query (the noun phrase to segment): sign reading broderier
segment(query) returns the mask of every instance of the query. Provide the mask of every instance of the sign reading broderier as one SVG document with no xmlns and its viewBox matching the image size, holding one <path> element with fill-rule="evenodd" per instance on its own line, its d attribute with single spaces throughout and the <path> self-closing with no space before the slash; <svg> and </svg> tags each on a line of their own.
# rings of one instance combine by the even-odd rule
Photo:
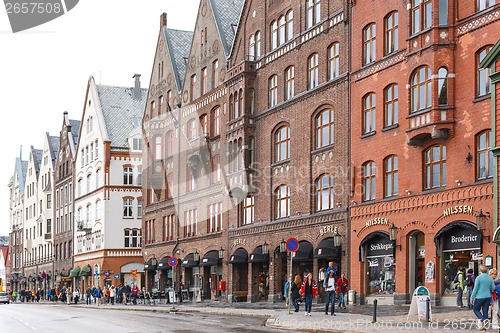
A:
<svg viewBox="0 0 500 333">
<path fill-rule="evenodd" d="M 481 249 L 481 236 L 479 231 L 472 229 L 460 227 L 456 227 L 446 232 L 443 236 L 443 251 L 460 250 Z"/>
</svg>

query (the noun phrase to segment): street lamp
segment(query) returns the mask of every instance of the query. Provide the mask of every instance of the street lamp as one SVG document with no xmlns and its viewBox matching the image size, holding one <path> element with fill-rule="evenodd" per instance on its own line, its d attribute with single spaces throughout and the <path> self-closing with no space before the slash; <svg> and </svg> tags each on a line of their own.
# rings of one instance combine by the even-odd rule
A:
<svg viewBox="0 0 500 333">
<path fill-rule="evenodd" d="M 486 228 L 486 221 L 489 216 L 489 213 L 485 214 L 481 211 L 483 210 L 481 208 L 479 212 L 476 216 L 476 224 L 477 230 L 481 232 L 482 235 L 485 230 Z M 487 236 L 482 236 L 487 238 L 488 242 L 490 242 L 490 237 L 489 235 Z"/>
<path fill-rule="evenodd" d="M 394 224 L 393 222 L 389 228 L 389 239 L 392 241 L 396 241 L 398 232 L 399 230 Z"/>
<path fill-rule="evenodd" d="M 153 267 L 157 265 L 157 260 L 154 254 L 152 260 L 151 258 L 151 263 Z"/>
<path fill-rule="evenodd" d="M 195 262 L 198 261 L 199 261 L 199 253 L 197 249 L 193 255 L 193 258 Z"/>
<path fill-rule="evenodd" d="M 219 258 L 219 259 L 223 259 L 224 249 L 221 247 L 218 252 Z"/>
<path fill-rule="evenodd" d="M 286 243 L 284 239 L 282 237 L 282 240 L 280 242 L 279 249 L 281 253 L 287 252 L 286 251 Z"/>
<path fill-rule="evenodd" d="M 264 255 L 268 255 L 269 253 L 268 243 L 265 241 L 262 245 L 262 254 Z"/>
<path fill-rule="evenodd" d="M 341 246 L 342 236 L 340 232 L 338 231 L 338 227 L 335 227 L 334 230 L 334 234 L 333 239 L 334 243 L 334 247 L 339 247 Z"/>
</svg>

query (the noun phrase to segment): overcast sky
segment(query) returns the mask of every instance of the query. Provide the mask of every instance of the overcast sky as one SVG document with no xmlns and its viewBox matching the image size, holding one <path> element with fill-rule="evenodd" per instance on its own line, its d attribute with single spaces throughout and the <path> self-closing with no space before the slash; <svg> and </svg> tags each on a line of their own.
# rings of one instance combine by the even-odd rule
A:
<svg viewBox="0 0 500 333">
<path fill-rule="evenodd" d="M 148 87 L 159 29 L 160 14 L 167 12 L 167 26 L 174 29 L 193 30 L 200 0 L 81 0 L 76 7 L 59 18 L 26 31 L 13 34 L 4 7 L 0 4 L 0 138 L 3 143 L 0 171 L 0 235 L 7 235 L 9 231 L 9 194 L 8 183 L 14 171 L 15 159 L 19 155 L 22 144 L 23 159 L 27 160 L 30 145 L 42 150 L 45 131 L 57 137 L 61 128 L 63 111 L 68 111 L 70 119 L 81 120 L 87 80 L 91 74 L 97 83 L 120 86 L 133 86 L 133 73 L 140 73 L 142 87 Z"/>
</svg>

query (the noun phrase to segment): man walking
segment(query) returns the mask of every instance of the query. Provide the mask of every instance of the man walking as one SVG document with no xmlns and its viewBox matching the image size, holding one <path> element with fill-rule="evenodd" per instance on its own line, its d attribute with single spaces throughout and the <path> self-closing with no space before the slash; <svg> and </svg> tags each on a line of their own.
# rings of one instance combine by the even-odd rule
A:
<svg viewBox="0 0 500 333">
<path fill-rule="evenodd" d="M 345 278 L 345 273 L 342 273 L 340 278 L 337 281 L 337 290 L 339 297 L 339 308 L 341 308 L 346 309 L 345 302 L 345 294 L 347 291 L 348 285 L 348 281 L 346 277 Z"/>
<path fill-rule="evenodd" d="M 335 317 L 335 295 L 336 283 L 333 270 L 334 269 L 330 270 L 328 276 L 325 278 L 324 283 L 324 287 L 326 292 L 326 296 L 325 315 L 328 315 L 328 310 L 331 303 L 331 315 Z"/>
<path fill-rule="evenodd" d="M 91 300 L 92 290 L 89 285 L 86 290 L 86 305 L 91 305 Z"/>
</svg>

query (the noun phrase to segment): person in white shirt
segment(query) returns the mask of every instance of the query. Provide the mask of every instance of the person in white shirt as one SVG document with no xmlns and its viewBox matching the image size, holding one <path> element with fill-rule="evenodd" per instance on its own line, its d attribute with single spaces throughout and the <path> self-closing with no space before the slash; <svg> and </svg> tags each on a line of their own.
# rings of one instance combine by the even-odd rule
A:
<svg viewBox="0 0 500 333">
<path fill-rule="evenodd" d="M 326 296 L 325 315 L 328 315 L 328 310 L 331 303 L 331 315 L 335 317 L 335 298 L 336 282 L 333 269 L 331 271 L 330 269 L 328 276 L 325 278 L 324 283 L 324 287 L 326 292 Z"/>
</svg>

